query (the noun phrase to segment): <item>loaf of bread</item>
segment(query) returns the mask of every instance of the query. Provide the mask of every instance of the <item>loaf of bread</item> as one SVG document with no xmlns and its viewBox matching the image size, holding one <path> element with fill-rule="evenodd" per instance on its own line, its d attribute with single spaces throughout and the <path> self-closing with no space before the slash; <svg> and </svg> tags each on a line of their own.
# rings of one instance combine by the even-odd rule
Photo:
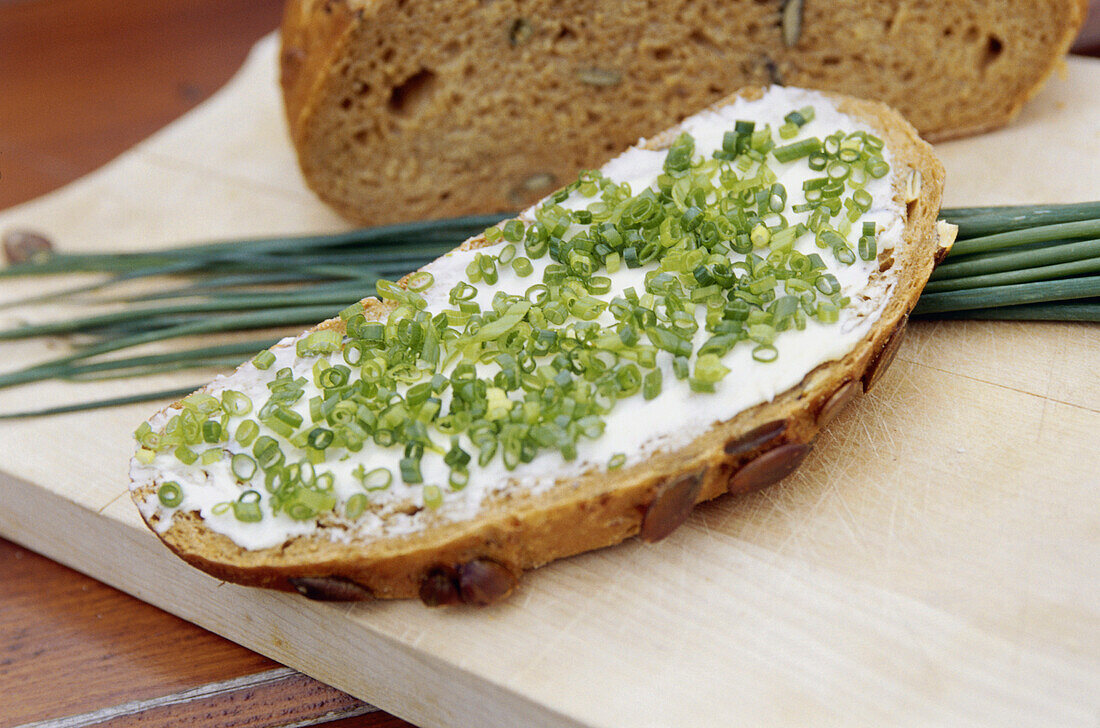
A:
<svg viewBox="0 0 1100 728">
<path fill-rule="evenodd" d="M 953 241 L 952 226 L 937 222 L 944 172 L 929 147 L 899 115 L 879 103 L 795 88 L 745 89 L 590 172 L 520 216 L 464 243 L 462 247 L 299 337 L 290 338 L 156 416 L 138 431 L 139 449 L 132 466 L 132 495 L 148 525 L 183 559 L 221 579 L 327 599 L 420 598 L 428 604 L 489 604 L 511 593 L 522 571 L 635 536 L 657 542 L 682 523 L 698 501 L 759 489 L 788 475 L 806 458 L 820 429 L 877 381 L 892 360 L 924 283 Z"/>
<path fill-rule="evenodd" d="M 900 111 L 926 139 L 934 141 L 985 131 L 1006 124 L 1051 73 L 1083 22 L 1086 0 L 704 0 L 515 2 L 511 0 L 289 0 L 282 30 L 282 82 L 289 126 L 304 178 L 319 197 L 348 219 L 370 225 L 475 213 L 519 210 L 571 179 L 579 170 L 598 166 L 610 153 L 651 135 L 741 87 L 773 83 L 828 90 L 881 101 Z"/>
</svg>

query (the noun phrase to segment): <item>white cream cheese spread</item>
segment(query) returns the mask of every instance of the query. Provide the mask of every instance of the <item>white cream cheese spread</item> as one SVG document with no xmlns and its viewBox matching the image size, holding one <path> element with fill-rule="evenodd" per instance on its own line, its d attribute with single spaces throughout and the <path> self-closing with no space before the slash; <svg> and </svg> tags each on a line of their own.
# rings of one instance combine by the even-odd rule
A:
<svg viewBox="0 0 1100 728">
<path fill-rule="evenodd" d="M 808 230 L 795 238 L 790 248 L 806 257 L 816 255 L 839 289 L 829 292 L 848 301 L 830 322 L 799 314 L 797 324 L 775 332 L 770 344 L 742 340 L 719 357 L 728 373 L 712 384 L 713 392 L 698 391 L 670 351 L 658 350 L 653 368 L 661 373 L 659 393 L 648 399 L 640 393 L 618 399 L 602 417 L 602 434 L 577 439 L 571 460 L 555 447 L 545 447 L 524 461 L 506 463 L 499 454 L 479 466 L 476 447 L 464 446 L 473 455 L 463 487 L 448 485 L 452 469 L 444 460 L 448 437 L 434 433 L 440 451 L 425 450 L 418 462 L 419 476 L 406 483 L 400 467 L 408 452 L 398 444 L 385 446 L 368 439 L 357 451 L 335 447 L 310 463 L 310 479 L 327 472 L 326 485 L 336 505 L 332 513 L 297 519 L 285 511 L 273 512 L 262 472 L 244 483 L 232 464 L 233 455 L 253 456 L 253 449 L 228 436 L 204 447 L 219 450 L 219 457 L 184 464 L 169 447 L 134 461 L 131 473 L 134 487 L 177 483 L 179 497 L 166 506 L 154 488 L 139 507 L 159 531 L 168 529 L 176 512 L 198 511 L 207 526 L 248 550 L 276 547 L 292 537 L 316 532 L 320 518 L 344 527 L 324 530 L 331 538 L 366 541 L 413 532 L 432 522 L 474 518 L 487 497 L 508 489 L 536 493 L 591 470 L 634 465 L 657 451 L 681 447 L 713 426 L 798 384 L 815 366 L 843 357 L 870 331 L 894 284 L 880 273 L 876 256 L 846 255 L 846 263 L 817 243 L 821 237 Z M 717 110 L 703 112 L 684 121 L 681 129 L 694 140 L 693 158 L 707 160 L 728 145 L 738 121 L 752 120 L 755 130 L 768 129 L 777 147 L 803 140 L 871 131 L 863 122 L 838 112 L 826 98 L 813 92 L 775 87 L 756 100 L 741 99 Z M 215 380 L 204 391 L 218 398 L 226 389 L 241 393 L 254 405 L 251 414 L 224 416 L 221 422 L 227 435 L 236 432 L 272 394 L 268 385 L 279 370 L 304 381 L 301 396 L 290 408 L 309 429 L 312 401 L 324 394 L 314 374 L 318 358 L 336 366 L 345 363 L 342 353 L 298 356 L 296 336 L 271 348 L 274 359 L 264 370 L 249 361 L 232 374 Z M 901 242 L 905 211 L 893 198 L 892 181 L 898 170 L 886 174 L 867 175 L 845 190 L 862 189 L 869 201 L 839 233 L 854 252 L 866 223 L 873 223 L 878 255 Z M 418 292 L 428 313 L 455 309 L 453 292 L 481 255 L 495 255 L 509 242 L 501 240 L 488 247 L 450 253 L 424 268 L 432 283 Z M 611 182 L 628 185 L 632 196 L 657 187 L 670 152 L 638 145 L 605 165 L 600 172 Z M 781 214 L 787 227 L 808 222 L 806 190 L 830 170 L 812 170 L 803 156 L 786 163 L 769 158 L 770 185 L 782 185 L 786 195 Z M 543 279 L 554 258 L 530 256 L 531 271 L 521 277 L 510 264 L 497 265 L 498 280 L 490 286 L 482 281 L 464 302 L 488 312 L 498 291 L 521 295 Z M 636 267 L 620 264 L 614 272 L 600 268 L 593 274 L 610 279 L 610 289 L 596 298 L 608 302 L 632 289 L 641 296 L 658 265 L 654 262 Z M 693 305 L 698 327 L 690 337 L 693 368 L 699 348 L 713 335 L 705 328 L 706 305 Z M 564 211 L 584 211 L 600 199 L 577 187 L 558 203 Z M 245 491 L 253 491 L 261 518 L 242 521 L 227 504 L 237 502 Z M 258 434 L 279 440 L 287 462 L 298 462 L 306 453 L 260 422 Z M 391 475 L 387 488 L 367 491 L 362 478 L 365 472 L 384 467 Z M 365 493 L 370 504 L 353 518 L 344 518 L 344 503 Z M 177 406 L 149 421 L 157 433 L 181 410 Z M 608 328 L 617 323 L 607 308 L 591 320 Z M 440 413 L 449 411 L 453 391 L 437 392 Z M 478 375 L 490 377 L 501 368 L 491 361 L 478 364 Z M 813 108 L 792 133 L 791 111 Z M 538 205 L 519 216 L 528 226 L 536 222 Z M 879 162 L 892 163 L 888 149 L 878 148 Z M 729 263 L 744 262 L 748 254 L 730 252 Z M 457 360 L 439 367 L 443 376 L 452 374 Z M 585 223 L 573 223 L 571 233 L 585 229 Z M 781 282 L 775 281 L 776 295 L 783 296 Z"/>
</svg>

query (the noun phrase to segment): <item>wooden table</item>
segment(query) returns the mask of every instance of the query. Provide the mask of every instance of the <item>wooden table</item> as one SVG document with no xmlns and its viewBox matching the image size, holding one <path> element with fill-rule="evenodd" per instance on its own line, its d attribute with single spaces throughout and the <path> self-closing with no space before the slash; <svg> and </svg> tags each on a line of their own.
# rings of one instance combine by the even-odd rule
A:
<svg viewBox="0 0 1100 728">
<path fill-rule="evenodd" d="M 200 628 L 7 541 L 0 543 L 0 676 L 0 728 L 68 718 L 66 725 L 130 725 L 275 726 L 326 723 L 337 728 L 397 728 L 407 723 Z M 0 0 L 0 74 L 5 102 L 0 105 L 0 210 L 36 197 L 97 168 L 210 96 L 237 70 L 253 43 L 278 25 L 282 0 L 160 0 L 155 3 L 97 0 Z M 140 635 L 151 632 L 161 636 L 154 642 Z"/>
<path fill-rule="evenodd" d="M 345 728 L 408 725 L 357 700 L 9 542 L 0 542 L 0 638 L 0 728 L 67 718 L 66 725 L 186 724 L 268 726 L 324 722 Z M 105 162 L 211 95 L 238 66 L 253 42 L 277 24 L 281 0 L 162 0 L 158 3 L 121 3 L 101 0 L 0 0 L 0 76 L 5 82 L 5 103 L 0 104 L 0 210 L 60 186 Z M 138 635 L 158 634 L 156 641 Z"/>
</svg>

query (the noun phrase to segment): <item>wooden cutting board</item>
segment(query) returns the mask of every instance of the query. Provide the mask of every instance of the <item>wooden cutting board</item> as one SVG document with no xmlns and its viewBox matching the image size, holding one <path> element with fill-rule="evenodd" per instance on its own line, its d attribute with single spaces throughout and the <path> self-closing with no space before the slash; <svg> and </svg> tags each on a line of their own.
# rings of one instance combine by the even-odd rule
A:
<svg viewBox="0 0 1100 728">
<path fill-rule="evenodd" d="M 653 546 L 635 542 L 559 562 L 527 575 L 509 603 L 487 609 L 428 610 L 413 602 L 332 605 L 220 583 L 176 560 L 142 525 L 126 494 L 131 431 L 159 404 L 0 424 L 0 534 L 424 726 L 518 726 L 1097 725 L 1100 710 L 1100 326 L 1050 323 L 917 322 L 884 381 L 829 428 L 797 475 L 762 493 L 705 504 L 669 539 Z M 58 192 L 0 215 L 0 230 L 26 226 L 45 232 L 66 250 L 146 249 L 181 242 L 264 234 L 336 231 L 346 226 L 305 191 L 286 137 L 274 76 L 276 45 L 271 37 L 258 45 L 241 74 L 210 102 L 96 173 Z M 948 171 L 947 205 L 1100 199 L 1100 62 L 1074 59 L 1007 130 L 939 147 Z M 109 382 L 94 386 L 53 384 L 0 391 L 0 411 L 127 393 L 132 382 Z M 57 353 L 62 344 L 4 343 L 0 371 Z M 40 290 L 41 282 L 0 283 L 0 302 Z M 0 327 L 43 316 L 38 310 L 0 309 Z M 195 376 L 163 377 L 158 386 L 190 385 Z"/>
</svg>

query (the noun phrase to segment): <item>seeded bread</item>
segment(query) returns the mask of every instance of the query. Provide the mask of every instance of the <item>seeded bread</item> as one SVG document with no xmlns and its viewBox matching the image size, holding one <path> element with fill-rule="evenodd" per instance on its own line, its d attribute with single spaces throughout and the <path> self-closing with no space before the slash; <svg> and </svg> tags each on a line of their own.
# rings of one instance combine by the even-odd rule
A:
<svg viewBox="0 0 1100 728">
<path fill-rule="evenodd" d="M 1084 20 L 1086 0 L 935 2 L 928 0 L 725 0 L 721 2 L 516 2 L 393 0 L 288 0 L 282 34 L 281 73 L 289 127 L 305 179 L 320 198 L 350 220 L 372 224 L 521 209 L 641 137 L 647 137 L 743 86 L 773 83 L 835 91 L 885 102 L 902 113 L 925 138 L 935 141 L 981 132 L 1006 124 L 1050 74 Z"/>
<path fill-rule="evenodd" d="M 884 141 L 893 158 L 890 182 L 894 198 L 905 211 L 902 241 L 878 254 L 878 275 L 893 283 L 877 323 L 843 358 L 818 365 L 795 387 L 715 425 L 684 447 L 656 452 L 651 458 L 617 471 L 601 470 L 561 481 L 538 495 L 516 488 L 488 498 L 472 519 L 439 523 L 408 535 L 360 542 L 328 538 L 342 527 L 337 517 L 314 534 L 289 538 L 280 546 L 249 551 L 207 528 L 197 512 L 177 512 L 166 525 L 161 512 L 147 506 L 166 477 L 135 464 L 132 495 L 147 521 L 169 548 L 193 565 L 221 579 L 256 586 L 296 591 L 316 599 L 420 598 L 429 605 L 457 603 L 486 604 L 509 595 L 522 572 L 563 557 L 611 545 L 636 535 L 647 541 L 660 541 L 682 523 L 696 503 L 728 493 L 745 493 L 776 482 L 794 470 L 808 454 L 819 431 L 850 402 L 875 384 L 892 360 L 904 332 L 906 320 L 936 262 L 946 254 L 954 238 L 951 226 L 936 222 L 943 184 L 943 167 L 909 124 L 882 104 L 828 94 L 821 99 L 869 125 Z M 364 303 L 369 317 L 383 319 L 392 306 L 369 298 Z M 675 127 L 646 143 L 645 148 L 664 149 L 677 137 Z M 343 331 L 343 321 L 334 318 L 317 328 Z M 481 235 L 464 243 L 465 249 L 487 246 Z M 745 99 L 760 98 L 762 90 L 751 88 L 739 93 Z"/>
</svg>

